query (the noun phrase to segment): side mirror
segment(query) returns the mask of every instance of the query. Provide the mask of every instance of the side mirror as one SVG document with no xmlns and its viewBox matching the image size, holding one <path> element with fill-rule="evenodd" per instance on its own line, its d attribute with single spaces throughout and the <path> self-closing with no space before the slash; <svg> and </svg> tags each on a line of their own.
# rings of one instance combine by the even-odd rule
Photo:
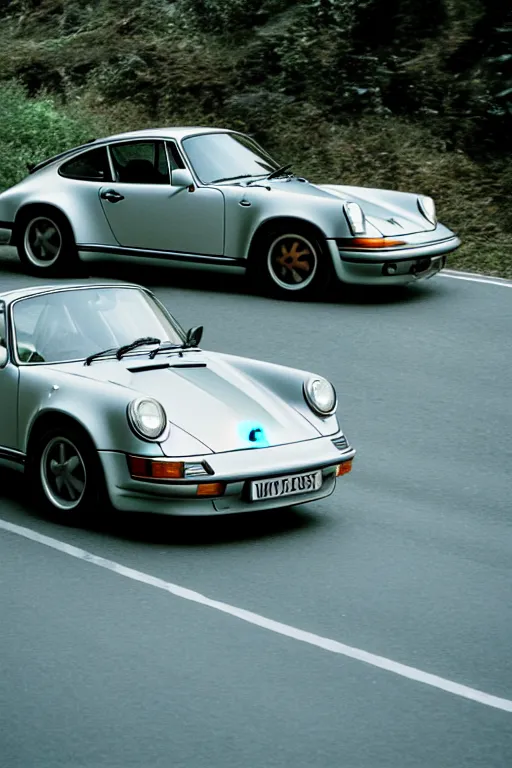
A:
<svg viewBox="0 0 512 768">
<path fill-rule="evenodd" d="M 4 367 L 6 364 L 8 360 L 8 353 L 6 347 L 2 346 L 0 346 L 0 368 Z"/>
<path fill-rule="evenodd" d="M 171 177 L 171 182 L 172 186 L 181 187 L 189 187 L 194 186 L 194 181 L 192 175 L 188 169 L 176 169 L 172 170 Z"/>
<path fill-rule="evenodd" d="M 197 347 L 202 339 L 203 331 L 203 326 L 197 326 L 199 327 L 194 327 L 188 330 L 187 332 L 185 344 L 184 346 L 187 348 L 193 347 Z"/>
</svg>

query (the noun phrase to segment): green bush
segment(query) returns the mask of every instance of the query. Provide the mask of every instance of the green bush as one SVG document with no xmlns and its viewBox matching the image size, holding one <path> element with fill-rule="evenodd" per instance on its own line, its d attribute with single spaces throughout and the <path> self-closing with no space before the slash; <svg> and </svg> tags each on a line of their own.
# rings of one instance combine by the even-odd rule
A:
<svg viewBox="0 0 512 768">
<path fill-rule="evenodd" d="M 16 84 L 0 85 L 0 189 L 4 189 L 20 181 L 27 174 L 27 164 L 37 162 L 66 149 L 77 145 L 94 137 L 95 130 L 91 120 L 80 119 L 66 115 L 62 110 L 58 109 L 53 99 L 46 97 L 30 99 L 23 88 Z"/>
</svg>

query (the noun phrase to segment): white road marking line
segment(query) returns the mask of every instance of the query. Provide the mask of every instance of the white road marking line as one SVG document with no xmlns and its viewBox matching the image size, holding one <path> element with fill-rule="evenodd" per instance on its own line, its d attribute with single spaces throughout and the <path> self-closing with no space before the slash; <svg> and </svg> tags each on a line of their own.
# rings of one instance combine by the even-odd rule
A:
<svg viewBox="0 0 512 768">
<path fill-rule="evenodd" d="M 493 285 L 499 285 L 497 286 L 512 288 L 512 281 L 502 278 L 494 278 L 490 276 L 480 275 L 476 273 L 452 272 L 445 270 L 439 273 L 439 276 L 449 278 L 486 284 Z"/>
<path fill-rule="evenodd" d="M 387 671 L 493 708 L 512 713 L 512 700 L 501 698 L 484 692 L 394 661 L 316 634 L 296 628 L 220 601 L 214 600 L 199 593 L 93 554 L 82 549 L 24 527 L 0 519 L 0 529 L 15 534 L 138 582 L 161 589 L 176 596 L 217 610 L 269 631 L 357 660 Z"/>
</svg>

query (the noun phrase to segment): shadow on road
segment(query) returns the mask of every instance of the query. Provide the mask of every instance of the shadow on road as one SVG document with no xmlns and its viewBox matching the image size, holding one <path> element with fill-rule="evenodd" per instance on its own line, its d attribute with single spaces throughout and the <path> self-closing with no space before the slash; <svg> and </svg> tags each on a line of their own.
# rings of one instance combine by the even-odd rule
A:
<svg viewBox="0 0 512 768">
<path fill-rule="evenodd" d="M 151 288 L 167 288 L 244 296 L 254 296 L 255 294 L 245 276 L 226 274 L 190 269 L 183 269 L 173 266 L 153 266 L 135 265 L 124 263 L 98 262 L 84 265 L 85 269 L 82 279 L 89 280 L 118 280 L 142 284 Z M 435 278 L 431 281 L 423 281 L 405 288 L 358 286 L 347 286 L 334 282 L 327 293 L 315 302 L 306 302 L 305 307 L 315 303 L 360 306 L 370 305 L 411 304 L 430 300 L 446 292 L 447 287 L 444 281 Z M 8 274 L 13 281 L 16 275 L 20 276 L 22 284 L 57 283 L 69 281 L 52 278 L 47 280 L 30 277 L 25 274 L 12 248 L 0 248 L 0 271 Z"/>
<path fill-rule="evenodd" d="M 326 519 L 306 511 L 304 506 L 290 509 L 272 510 L 255 513 L 198 517 L 175 517 L 153 514 L 122 513 L 111 510 L 90 521 L 83 529 L 91 533 L 121 540 L 152 545 L 199 547 L 213 547 L 219 545 L 241 543 L 304 531 L 327 523 Z M 16 518 L 16 523 L 30 528 L 35 521 L 48 523 L 52 530 L 43 531 L 57 538 L 64 536 L 68 528 L 48 521 L 30 503 L 27 490 L 23 485 L 23 474 L 0 467 L 0 515 L 5 514 L 8 506 L 23 514 L 23 519 Z"/>
<path fill-rule="evenodd" d="M 305 532 L 314 526 L 320 525 L 322 520 L 307 512 L 303 508 L 298 507 L 287 510 L 269 510 L 265 512 L 196 518 L 169 517 L 160 515 L 122 515 L 114 513 L 89 529 L 127 541 L 142 542 L 148 544 L 163 544 L 193 547 L 214 547 L 218 545 L 244 543 L 292 533 Z"/>
<path fill-rule="evenodd" d="M 195 270 L 189 270 L 172 267 L 152 267 L 150 271 L 145 267 L 123 264 L 105 264 L 95 264 L 91 275 L 111 279 L 124 280 L 141 284 L 151 288 L 168 288 L 245 296 L 255 296 L 264 299 L 253 291 L 249 282 L 244 275 L 233 275 Z M 314 302 L 304 302 L 305 308 L 316 303 L 327 304 L 370 305 L 402 303 L 413 303 L 430 299 L 442 287 L 437 280 L 433 291 L 433 283 L 425 282 L 405 288 L 393 288 L 361 286 L 350 286 L 333 283 L 326 294 Z M 275 298 L 265 300 L 276 302 Z M 298 305 L 303 302 L 295 301 Z"/>
</svg>

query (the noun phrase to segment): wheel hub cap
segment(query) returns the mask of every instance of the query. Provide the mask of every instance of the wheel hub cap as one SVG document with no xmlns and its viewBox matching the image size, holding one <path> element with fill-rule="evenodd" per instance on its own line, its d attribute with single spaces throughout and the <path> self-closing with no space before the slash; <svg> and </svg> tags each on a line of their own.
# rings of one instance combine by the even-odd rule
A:
<svg viewBox="0 0 512 768">
<path fill-rule="evenodd" d="M 310 272 L 311 268 L 309 262 L 301 257 L 310 255 L 310 250 L 306 247 L 299 251 L 300 245 L 296 240 L 290 248 L 283 244 L 281 247 L 281 256 L 275 260 L 282 266 L 284 270 L 289 270 L 292 274 L 296 282 L 301 282 L 304 278 L 304 276 L 297 273 L 297 269 L 301 272 Z"/>
<path fill-rule="evenodd" d="M 68 440 L 64 438 L 53 438 L 46 447 L 41 458 L 41 478 L 46 495 L 53 504 L 61 509 L 72 509 L 78 506 L 84 495 L 86 484 L 86 474 L 84 462 L 77 448 Z"/>
<path fill-rule="evenodd" d="M 271 277 L 279 286 L 288 290 L 299 290 L 304 288 L 313 280 L 317 270 L 318 263 L 316 251 L 310 242 L 301 236 L 293 235 L 284 235 L 276 239 L 270 248 L 268 256 L 268 266 Z"/>
<path fill-rule="evenodd" d="M 31 261 L 38 266 L 50 266 L 55 262 L 59 255 L 62 244 L 62 238 L 59 229 L 51 220 L 41 217 L 31 221 L 26 230 L 25 239 L 25 250 Z"/>
</svg>

